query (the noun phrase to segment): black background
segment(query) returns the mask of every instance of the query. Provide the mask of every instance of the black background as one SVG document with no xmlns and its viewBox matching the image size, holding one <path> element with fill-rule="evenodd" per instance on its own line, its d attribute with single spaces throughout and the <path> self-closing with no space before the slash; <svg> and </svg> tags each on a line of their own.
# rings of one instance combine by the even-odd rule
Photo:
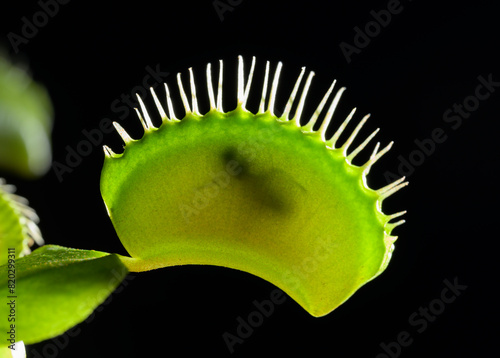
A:
<svg viewBox="0 0 500 358">
<path fill-rule="evenodd" d="M 386 9 L 388 1 L 353 2 L 287 1 L 233 1 L 233 11 L 224 12 L 222 22 L 211 1 L 68 2 L 15 54 L 7 34 L 22 34 L 22 17 L 30 19 L 42 8 L 35 0 L 1 6 L 0 23 L 3 46 L 15 60 L 27 63 L 34 78 L 48 88 L 56 111 L 53 138 L 54 160 L 64 164 L 67 145 L 74 148 L 83 139 L 82 130 L 97 128 L 103 117 L 118 121 L 137 138 L 142 132 L 133 112 L 123 119 L 110 105 L 143 81 L 147 66 L 171 73 L 165 80 L 174 87 L 175 74 L 192 66 L 203 83 L 205 64 L 225 60 L 226 76 L 236 73 L 236 55 L 256 56 L 259 75 L 266 60 L 284 62 L 282 104 L 302 65 L 316 72 L 310 95 L 319 99 L 334 78 L 348 89 L 341 102 L 344 112 L 357 105 L 359 113 L 372 113 L 365 132 L 381 127 L 377 138 L 384 144 L 395 139 L 394 149 L 373 168 L 369 184 L 377 188 L 387 184 L 383 174 L 388 170 L 398 175 L 399 155 L 408 159 L 416 148 L 415 140 L 429 139 L 434 128 L 442 128 L 448 138 L 407 175 L 411 185 L 384 203 L 387 213 L 407 209 L 406 224 L 396 230 L 399 239 L 389 268 L 379 277 L 359 290 L 349 301 L 324 318 L 312 318 L 289 297 L 253 334 L 235 347 L 234 357 L 284 356 L 291 353 L 311 357 L 374 357 L 383 352 L 380 344 L 394 341 L 400 332 L 408 331 L 414 341 L 394 357 L 488 357 L 494 350 L 497 324 L 495 265 L 497 232 L 497 127 L 500 93 L 498 87 L 456 130 L 443 120 L 443 113 L 474 93 L 480 75 L 500 82 L 498 20 L 492 1 L 466 1 L 438 2 L 401 0 L 402 11 L 348 63 L 339 46 L 342 41 L 353 45 L 355 25 L 363 29 L 373 18 L 370 12 Z M 238 315 L 245 318 L 255 309 L 251 301 L 268 299 L 275 286 L 250 275 L 220 267 L 174 267 L 131 276 L 125 289 L 112 295 L 110 303 L 103 305 L 91 323 L 79 324 L 80 333 L 62 344 L 56 353 L 47 348 L 48 341 L 28 347 L 28 357 L 35 350 L 44 356 L 71 357 L 138 357 L 231 356 L 221 336 L 226 331 L 235 335 Z M 41 216 L 40 226 L 47 243 L 126 254 L 109 221 L 99 191 L 99 177 L 104 155 L 99 145 L 60 183 L 52 170 L 40 180 L 29 181 L 1 172 L 26 197 Z M 408 317 L 441 296 L 445 280 L 455 280 L 468 287 L 420 334 L 410 323 Z M 106 134 L 103 140 L 119 153 L 121 142 L 116 133 Z"/>
</svg>

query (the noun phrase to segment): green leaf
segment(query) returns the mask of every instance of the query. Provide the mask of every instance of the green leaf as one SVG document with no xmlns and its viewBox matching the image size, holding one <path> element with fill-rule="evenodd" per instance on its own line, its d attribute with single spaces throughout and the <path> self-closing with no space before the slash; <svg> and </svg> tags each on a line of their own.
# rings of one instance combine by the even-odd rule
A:
<svg viewBox="0 0 500 358">
<path fill-rule="evenodd" d="M 32 80 L 28 74 L 20 68 L 12 65 L 9 61 L 0 55 L 0 167 L 27 178 L 42 176 L 49 168 L 51 161 L 51 146 L 50 135 L 52 128 L 53 109 L 47 91 L 40 85 Z"/>
<path fill-rule="evenodd" d="M 87 318 L 113 291 L 120 283 L 128 272 L 117 255 L 102 252 L 74 249 L 51 245 L 47 245 L 36 250 L 31 254 L 15 261 L 15 290 L 12 294 L 9 287 L 13 283 L 8 281 L 8 274 L 12 273 L 12 262 L 0 267 L 0 295 L 2 299 L 0 313 L 0 332 L 8 332 L 11 324 L 15 324 L 16 341 L 22 341 L 26 344 L 33 344 L 59 335 Z M 10 305 L 15 309 L 15 321 L 9 322 L 7 318 L 11 314 Z M 9 344 L 9 341 L 2 340 L 1 345 Z"/>
</svg>

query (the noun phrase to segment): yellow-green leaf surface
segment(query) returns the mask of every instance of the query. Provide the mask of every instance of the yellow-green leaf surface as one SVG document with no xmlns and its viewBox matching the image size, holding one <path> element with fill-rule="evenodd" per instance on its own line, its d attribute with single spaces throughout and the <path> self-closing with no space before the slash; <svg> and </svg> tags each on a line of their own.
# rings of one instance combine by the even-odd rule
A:
<svg viewBox="0 0 500 358">
<path fill-rule="evenodd" d="M 301 113 L 312 75 L 308 77 L 298 101 L 304 68 L 281 115 L 276 116 L 274 108 L 281 64 L 277 66 L 269 95 L 265 84 L 257 93 L 262 99 L 256 114 L 246 109 L 246 103 L 251 91 L 251 76 L 244 82 L 243 62 L 240 58 L 238 73 L 237 108 L 225 113 L 222 108 L 222 66 L 220 74 L 216 100 L 212 84 L 211 67 L 207 66 L 207 80 L 210 109 L 205 115 L 199 113 L 193 74 L 191 70 L 190 94 L 186 95 L 179 75 L 179 89 L 186 113 L 182 120 L 177 120 L 167 88 L 166 114 L 165 105 L 152 93 L 163 123 L 158 129 L 153 123 L 156 118 L 148 113 L 142 101 L 139 116 L 145 130 L 144 138 L 134 141 L 120 125 L 116 126 L 126 145 L 123 154 L 116 154 L 105 146 L 106 157 L 101 178 L 101 192 L 111 219 L 121 241 L 134 260 L 124 261 L 131 270 L 139 271 L 185 264 L 216 265 L 244 271 L 260 277 L 280 287 L 314 316 L 322 316 L 336 308 L 364 284 L 384 270 L 390 258 L 396 237 L 391 235 L 392 228 L 401 223 L 388 223 L 403 212 L 386 216 L 381 209 L 385 198 L 405 185 L 402 179 L 382 189 L 374 190 L 368 187 L 366 176 L 370 168 L 391 146 L 380 150 L 377 143 L 369 160 L 362 166 L 352 165 L 352 160 L 374 135 L 352 149 L 354 138 L 368 117 L 363 119 L 344 143 L 337 142 L 355 111 L 342 124 L 332 138 L 326 138 L 325 134 L 343 89 L 337 92 L 327 110 L 323 111 L 332 90 L 332 85 L 310 120 L 302 126 Z M 266 68 L 264 83 L 268 82 L 269 63 Z"/>
<path fill-rule="evenodd" d="M 12 65 L 9 61 L 0 55 L 0 169 L 7 170 L 28 178 L 37 177 L 45 173 L 51 165 L 51 146 L 50 135 L 52 127 L 52 108 L 47 91 L 40 85 L 32 80 L 26 72 L 20 68 Z"/>
<path fill-rule="evenodd" d="M 128 272 L 117 255 L 94 251 L 73 249 L 52 245 L 46 245 L 34 251 L 29 255 L 8 263 L 0 267 L 0 296 L 3 300 L 0 311 L 0 332 L 6 332 L 10 331 L 10 324 L 15 324 L 16 341 L 22 341 L 26 344 L 36 343 L 61 334 L 87 318 L 97 306 L 103 302 L 119 284 Z M 7 276 L 15 276 L 15 288 Z M 2 340 L 2 347 L 10 343 L 6 340 Z M 15 319 L 9 323 L 7 317 Z"/>
</svg>

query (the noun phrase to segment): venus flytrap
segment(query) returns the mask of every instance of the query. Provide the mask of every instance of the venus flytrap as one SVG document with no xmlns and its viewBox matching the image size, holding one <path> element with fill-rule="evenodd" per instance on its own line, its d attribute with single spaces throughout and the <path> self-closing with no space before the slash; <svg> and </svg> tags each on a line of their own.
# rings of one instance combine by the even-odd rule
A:
<svg viewBox="0 0 500 358">
<path fill-rule="evenodd" d="M 166 111 L 153 90 L 152 95 L 163 123 L 157 128 L 153 123 L 154 119 L 141 99 L 137 114 L 145 132 L 141 140 L 134 139 L 116 122 L 115 127 L 125 143 L 124 152 L 117 154 L 105 145 L 105 160 L 101 177 L 101 192 L 110 217 L 121 241 L 133 259 L 124 261 L 131 271 L 143 271 L 177 265 L 197 264 L 222 266 L 251 273 L 276 285 L 293 298 L 313 316 L 322 316 L 332 311 L 364 284 L 382 272 L 389 262 L 396 238 L 390 232 L 404 221 L 390 222 L 405 212 L 387 215 L 382 212 L 382 201 L 407 184 L 402 178 L 383 188 L 374 191 L 367 184 L 367 175 L 375 162 L 390 149 L 392 143 L 380 150 L 377 143 L 369 160 L 359 167 L 351 162 L 374 136 L 378 129 L 356 148 L 350 147 L 369 116 L 362 119 L 344 143 L 338 143 L 338 139 L 354 115 L 354 109 L 331 138 L 326 138 L 326 132 L 345 87 L 339 89 L 327 110 L 323 111 L 334 88 L 334 82 L 309 121 L 301 126 L 302 109 L 314 74 L 310 72 L 302 87 L 305 67 L 301 72 L 281 116 L 275 116 L 275 103 L 282 64 L 277 65 L 268 96 L 269 63 L 266 67 L 258 112 L 254 114 L 246 108 L 255 66 L 255 57 L 246 80 L 241 56 L 238 68 L 237 107 L 226 113 L 222 107 L 223 70 L 221 62 L 216 93 L 212 81 L 211 65 L 207 66 L 207 86 L 210 108 L 206 114 L 200 114 L 193 70 L 189 69 L 189 93 L 185 91 L 181 75 L 176 76 L 185 114 L 181 121 L 173 109 L 170 91 L 166 85 Z M 232 162 L 239 172 L 210 198 L 210 203 L 185 221 L 178 210 L 197 188 L 204 188 L 214 181 L 212 173 L 223 171 Z M 324 237 L 328 237 L 326 245 L 336 249 L 326 252 L 327 257 L 315 261 L 316 267 L 310 274 L 294 277 L 294 286 L 283 275 L 305 259 L 313 256 L 317 247 L 325 245 Z M 273 132 L 270 140 L 260 142 L 259 150 L 249 150 L 244 144 L 264 131 Z"/>
<path fill-rule="evenodd" d="M 119 284 L 115 273 L 138 272 L 179 265 L 215 265 L 248 272 L 272 283 L 291 297 L 313 316 L 323 316 L 335 309 L 363 285 L 381 273 L 387 266 L 394 249 L 392 230 L 405 221 L 392 221 L 406 212 L 388 215 L 382 212 L 382 202 L 407 184 L 403 177 L 380 189 L 371 189 L 366 182 L 371 167 L 390 149 L 392 142 L 382 149 L 376 144 L 368 160 L 362 165 L 354 165 L 352 161 L 376 135 L 378 129 L 353 149 L 356 136 L 369 117 L 363 117 L 343 144 L 338 142 L 356 113 L 354 108 L 330 139 L 326 134 L 345 88 L 340 88 L 333 97 L 334 81 L 308 121 L 303 124 L 302 113 L 314 73 L 310 72 L 304 82 L 305 68 L 301 71 L 283 111 L 275 108 L 282 64 L 278 63 L 271 80 L 269 61 L 265 68 L 263 87 L 257 89 L 261 100 L 255 113 L 247 109 L 255 66 L 253 57 L 249 74 L 245 76 L 243 59 L 239 57 L 236 109 L 229 111 L 223 109 L 223 69 L 221 60 L 215 89 L 210 64 L 206 68 L 207 90 L 210 108 L 205 114 L 200 113 L 193 70 L 189 69 L 189 91 L 185 91 L 181 74 L 176 77 L 184 112 L 182 116 L 175 110 L 169 88 L 165 83 L 165 95 L 162 100 L 151 90 L 158 114 L 150 113 L 140 97 L 137 111 L 145 135 L 138 140 L 132 138 L 120 124 L 113 123 L 126 146 L 121 154 L 104 145 L 105 158 L 101 176 L 100 189 L 107 211 L 119 237 L 130 257 L 94 251 L 45 246 L 18 260 L 18 286 L 23 298 L 24 321 L 19 322 L 19 339 L 28 345 L 56 336 L 85 319 Z M 209 204 L 197 208 L 187 221 L 180 208 L 190 204 L 193 193 L 209 194 Z M 6 266 L 0 266 L 0 280 L 4 279 Z M 5 296 L 5 283 L 0 288 L 0 296 Z M 224 173 L 223 183 L 217 174 Z M 161 126 L 155 126 L 160 117 Z"/>
</svg>

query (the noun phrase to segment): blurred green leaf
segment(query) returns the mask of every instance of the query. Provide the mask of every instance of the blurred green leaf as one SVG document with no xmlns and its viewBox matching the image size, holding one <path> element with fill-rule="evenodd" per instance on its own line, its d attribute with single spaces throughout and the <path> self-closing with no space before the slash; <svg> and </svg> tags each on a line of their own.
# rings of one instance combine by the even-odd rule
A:
<svg viewBox="0 0 500 358">
<path fill-rule="evenodd" d="M 0 305 L 0 332 L 9 332 L 10 324 L 14 323 L 16 328 L 16 341 L 22 341 L 26 344 L 33 344 L 59 335 L 87 318 L 113 291 L 121 282 L 128 272 L 117 255 L 94 251 L 73 249 L 52 245 L 47 245 L 36 250 L 31 254 L 16 260 L 15 265 L 15 293 L 10 292 L 8 276 L 12 269 L 8 264 L 0 267 L 0 295 L 3 301 Z M 10 313 L 10 300 L 15 300 L 15 322 L 9 322 L 7 318 Z M 0 345 L 10 344 L 7 340 L 2 340 Z"/>
<path fill-rule="evenodd" d="M 53 109 L 47 91 L 40 85 L 34 82 L 27 73 L 20 68 L 14 66 L 6 59 L 0 56 L 0 168 L 13 172 L 21 176 L 31 178 L 41 176 L 49 169 L 51 162 L 51 146 L 50 135 L 52 128 Z"/>
</svg>

